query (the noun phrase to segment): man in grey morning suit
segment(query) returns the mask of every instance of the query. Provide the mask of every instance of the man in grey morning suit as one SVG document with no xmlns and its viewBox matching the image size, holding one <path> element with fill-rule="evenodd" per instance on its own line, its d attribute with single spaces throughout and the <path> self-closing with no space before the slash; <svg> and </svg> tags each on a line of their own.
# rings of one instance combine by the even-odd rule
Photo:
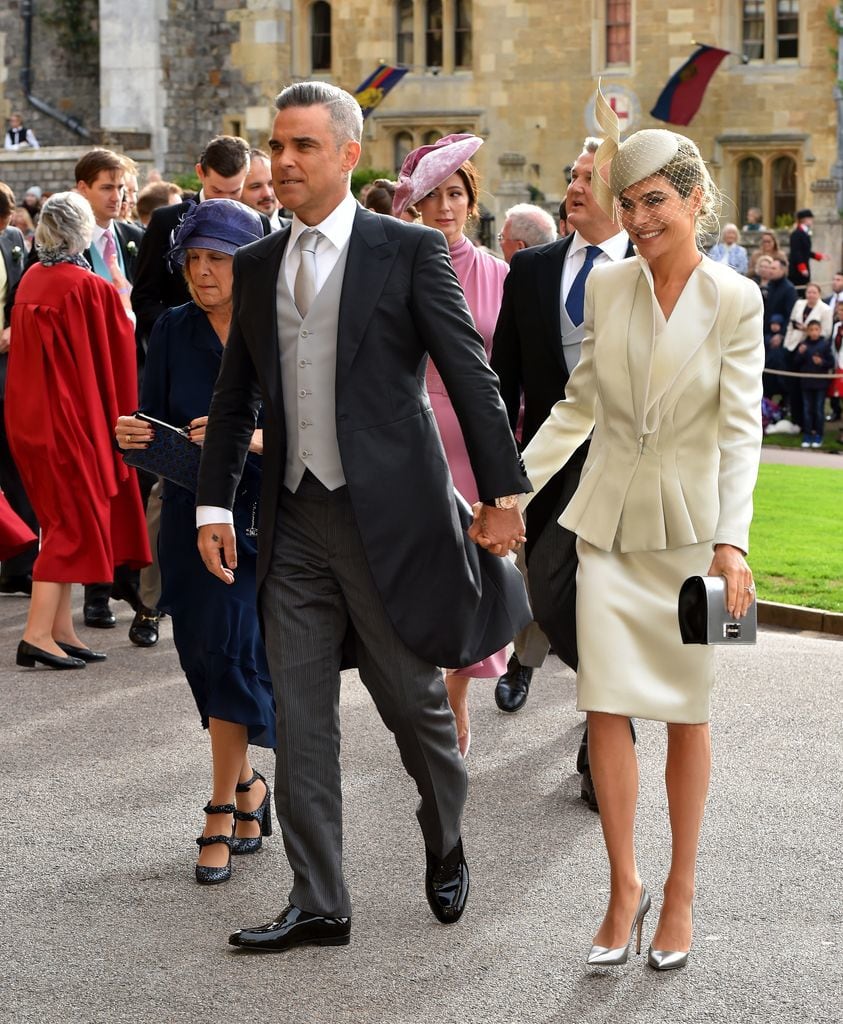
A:
<svg viewBox="0 0 843 1024">
<path fill-rule="evenodd" d="M 434 358 L 458 412 L 486 510 L 485 533 L 500 554 L 517 547 L 524 533 L 515 495 L 529 490 L 497 388 L 439 233 L 361 210 L 349 193 L 350 173 L 359 158 L 363 116 L 351 95 L 325 83 L 298 83 L 281 92 L 270 142 L 274 185 L 280 202 L 295 214 L 292 225 L 237 253 L 232 328 L 209 415 L 197 498 L 200 553 L 211 571 L 224 580 L 237 568 L 230 509 L 260 401 L 264 404 L 264 462 L 258 557 L 258 597 L 278 710 L 276 806 L 294 879 L 289 905 L 270 923 L 231 935 L 233 946 L 279 951 L 301 943 L 340 944 L 349 941 L 351 908 L 341 869 L 342 839 L 338 712 L 340 670 L 350 650 L 421 796 L 417 814 L 426 845 L 425 890 L 432 911 L 445 924 L 460 918 L 469 882 L 459 831 L 467 783 L 439 665 L 461 665 L 499 648 L 530 619 L 515 567 L 473 546 L 464 534 L 471 516 L 455 496 L 423 382 L 427 351 Z M 473 566 L 497 576 L 494 586 L 482 587 Z"/>
</svg>

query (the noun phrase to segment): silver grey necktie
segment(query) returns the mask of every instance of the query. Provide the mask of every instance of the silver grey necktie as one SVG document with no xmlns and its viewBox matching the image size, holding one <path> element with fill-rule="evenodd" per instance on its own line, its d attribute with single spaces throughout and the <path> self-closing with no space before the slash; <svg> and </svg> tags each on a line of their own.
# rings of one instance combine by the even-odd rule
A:
<svg viewBox="0 0 843 1024">
<path fill-rule="evenodd" d="M 319 244 L 323 236 L 318 231 L 311 229 L 303 232 L 299 237 L 300 261 L 294 284 L 294 302 L 303 319 L 307 314 L 317 292 L 316 255 Z"/>
</svg>

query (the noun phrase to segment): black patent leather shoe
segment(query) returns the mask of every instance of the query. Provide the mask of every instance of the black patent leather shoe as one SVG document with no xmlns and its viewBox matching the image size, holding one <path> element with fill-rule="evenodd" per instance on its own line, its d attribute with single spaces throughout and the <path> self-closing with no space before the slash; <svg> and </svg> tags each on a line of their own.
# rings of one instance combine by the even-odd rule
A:
<svg viewBox="0 0 843 1024">
<path fill-rule="evenodd" d="M 73 657 L 89 663 L 94 662 L 100 662 L 107 659 L 107 654 L 101 652 L 97 652 L 85 647 L 76 646 L 57 641 L 57 645 L 67 654 Z"/>
<path fill-rule="evenodd" d="M 114 628 L 116 624 L 116 619 L 107 602 L 103 603 L 89 604 L 84 605 L 83 613 L 85 626 L 95 628 Z"/>
<path fill-rule="evenodd" d="M 156 645 L 159 639 L 159 626 L 160 616 L 158 612 L 141 605 L 136 612 L 129 630 L 129 639 L 135 645 L 141 647 L 150 647 Z"/>
<path fill-rule="evenodd" d="M 306 912 L 290 904 L 281 913 L 276 920 L 255 928 L 238 930 L 229 937 L 229 944 L 241 948 L 259 952 L 280 952 L 301 945 L 314 945 L 327 946 L 348 944 L 350 940 L 350 917 L 327 917 Z"/>
<path fill-rule="evenodd" d="M 20 641 L 17 649 L 16 664 L 22 667 L 33 667 L 38 663 L 54 669 L 78 669 L 86 667 L 86 662 L 80 658 L 56 656 L 25 641 Z"/>
<path fill-rule="evenodd" d="M 32 576 L 27 574 L 25 575 L 9 576 L 4 578 L 0 578 L 0 593 L 7 594 L 19 594 L 31 596 L 32 588 Z"/>
<path fill-rule="evenodd" d="M 430 850 L 426 848 L 427 866 L 425 881 L 426 897 L 434 915 L 442 924 L 449 924 L 458 921 L 464 910 L 469 890 L 469 870 L 463 854 L 461 838 L 446 857 L 441 859 L 432 854 Z"/>
<path fill-rule="evenodd" d="M 521 709 L 526 702 L 533 673 L 533 668 L 521 665 L 515 653 L 509 659 L 506 672 L 498 679 L 494 694 L 496 703 L 499 709 L 508 713 L 512 713 Z"/>
</svg>

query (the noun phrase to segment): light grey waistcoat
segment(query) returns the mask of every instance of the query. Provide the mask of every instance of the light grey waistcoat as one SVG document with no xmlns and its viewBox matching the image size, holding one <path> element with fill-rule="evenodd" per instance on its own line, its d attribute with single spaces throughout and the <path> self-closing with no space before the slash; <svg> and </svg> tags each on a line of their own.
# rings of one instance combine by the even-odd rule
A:
<svg viewBox="0 0 843 1024">
<path fill-rule="evenodd" d="M 348 249 L 346 245 L 303 320 L 288 289 L 283 261 L 279 272 L 276 293 L 277 323 L 287 444 L 284 485 L 295 492 L 307 468 L 330 491 L 345 485 L 337 439 L 335 398 L 337 338 L 340 300 Z"/>
<path fill-rule="evenodd" d="M 575 326 L 568 315 L 564 301 L 560 301 L 561 325 L 561 340 L 565 361 L 569 374 L 572 373 L 578 362 L 580 357 L 582 341 L 584 336 L 584 324 Z"/>
</svg>

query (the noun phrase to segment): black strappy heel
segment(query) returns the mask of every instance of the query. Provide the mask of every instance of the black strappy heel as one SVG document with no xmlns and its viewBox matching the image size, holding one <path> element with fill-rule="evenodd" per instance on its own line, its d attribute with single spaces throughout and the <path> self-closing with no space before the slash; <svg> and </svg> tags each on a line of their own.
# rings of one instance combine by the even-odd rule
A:
<svg viewBox="0 0 843 1024">
<path fill-rule="evenodd" d="M 234 825 L 232 822 L 232 835 L 199 836 L 196 840 L 197 845 L 201 848 L 216 844 L 224 844 L 229 848 L 228 863 L 221 867 L 206 866 L 198 864 L 195 867 L 196 882 L 201 885 L 211 885 L 218 884 L 228 881 L 231 876 L 231 856 L 234 840 L 233 836 Z M 213 805 L 209 803 L 203 808 L 204 814 L 237 814 L 235 804 Z"/>
<path fill-rule="evenodd" d="M 270 788 L 265 778 L 255 770 L 248 782 L 236 784 L 236 792 L 248 792 L 253 784 L 258 780 L 262 781 L 266 788 L 265 796 L 259 807 L 253 811 L 246 811 L 234 810 L 235 826 L 237 821 L 257 821 L 260 825 L 260 835 L 253 837 L 242 837 L 232 836 L 231 851 L 233 855 L 246 855 L 255 853 L 261 848 L 263 836 L 272 836 L 272 825 L 270 805 L 271 795 Z"/>
</svg>

